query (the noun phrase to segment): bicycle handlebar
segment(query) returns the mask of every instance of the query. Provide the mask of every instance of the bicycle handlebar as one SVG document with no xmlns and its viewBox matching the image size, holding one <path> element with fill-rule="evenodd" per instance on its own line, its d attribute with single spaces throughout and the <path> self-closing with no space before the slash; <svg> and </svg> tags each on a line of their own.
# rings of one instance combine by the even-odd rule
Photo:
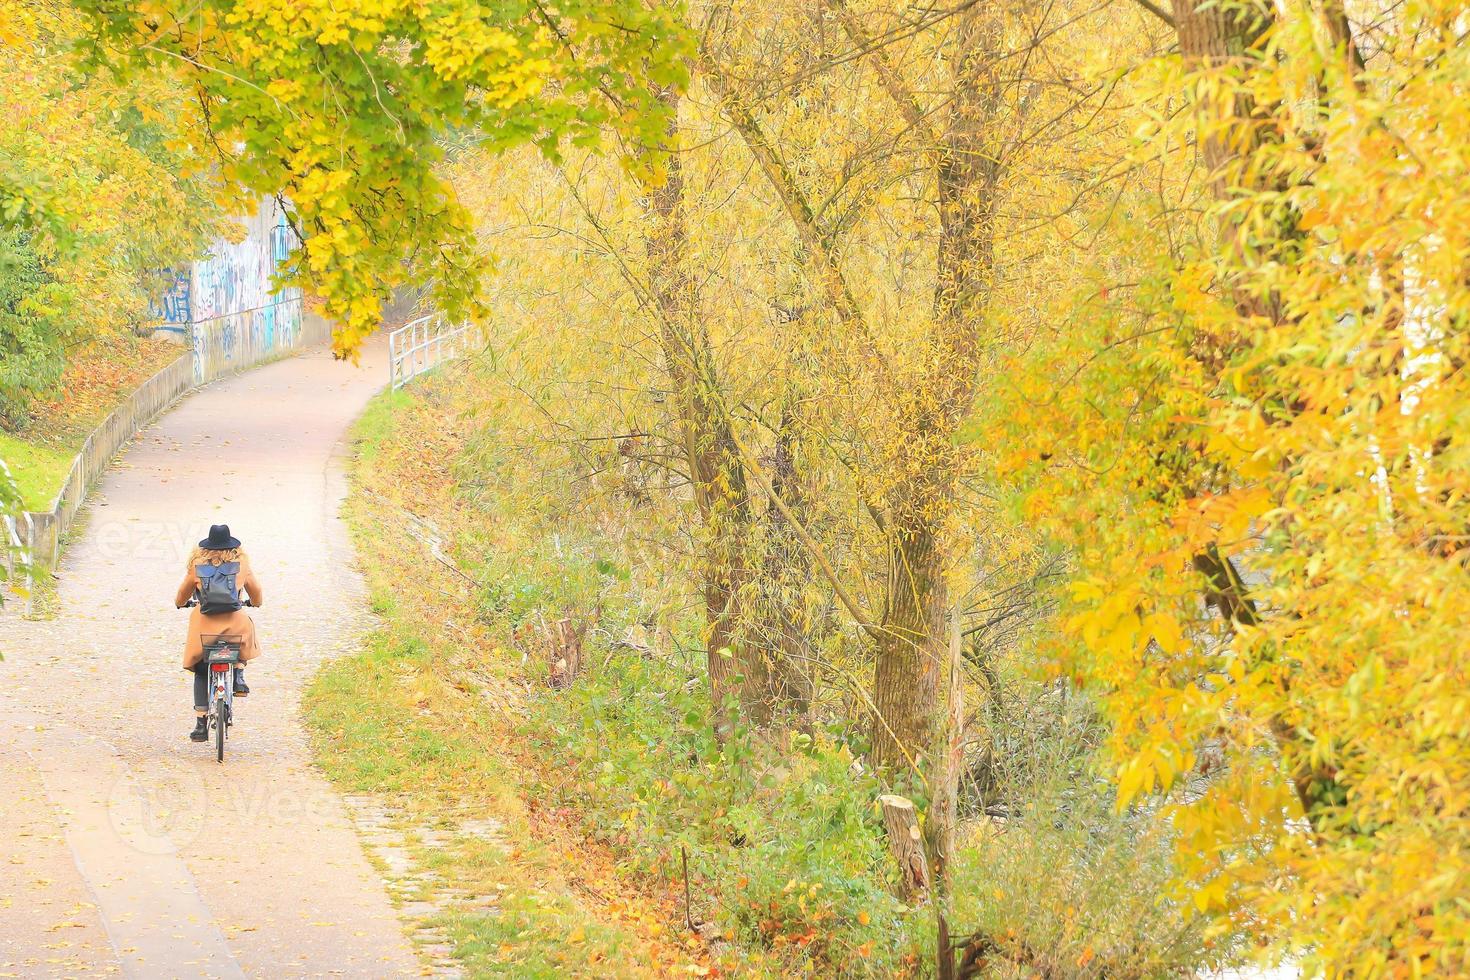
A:
<svg viewBox="0 0 1470 980">
<path fill-rule="evenodd" d="M 176 607 L 181 609 L 197 607 L 198 603 L 197 597 L 192 597 L 182 606 Z M 249 608 L 254 608 L 254 602 L 247 600 L 242 600 L 242 607 Z"/>
</svg>

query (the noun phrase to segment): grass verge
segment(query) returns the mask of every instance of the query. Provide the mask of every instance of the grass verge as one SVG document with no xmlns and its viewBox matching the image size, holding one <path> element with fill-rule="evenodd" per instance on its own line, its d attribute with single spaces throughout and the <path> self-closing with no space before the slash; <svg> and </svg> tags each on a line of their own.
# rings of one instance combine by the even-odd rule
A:
<svg viewBox="0 0 1470 980">
<path fill-rule="evenodd" d="M 381 622 L 357 654 L 329 664 L 316 677 L 307 696 L 307 717 L 324 772 L 344 791 L 372 793 L 410 821 L 407 846 L 418 868 L 433 872 L 406 896 L 441 909 L 427 923 L 446 932 L 469 975 L 522 977 L 710 975 L 704 942 L 685 943 L 665 926 L 675 913 L 671 897 L 628 878 L 611 851 L 579 837 L 563 812 L 548 806 L 528 780 L 527 758 L 510 739 L 518 724 L 515 692 L 474 661 L 490 638 L 462 632 L 453 595 L 428 586 L 446 574 L 378 491 L 395 484 L 416 496 L 435 492 L 425 464 L 409 486 L 404 470 L 374 466 L 412 399 L 402 393 L 377 397 L 356 426 L 356 484 L 346 510 L 369 582 L 372 608 Z M 426 463 L 439 457 L 428 434 L 405 452 L 395 441 L 394 453 Z"/>
<path fill-rule="evenodd" d="M 5 460 L 17 482 L 27 510 L 46 511 L 60 489 L 75 456 L 89 433 L 119 404 L 140 385 L 184 352 L 179 344 L 122 334 L 90 343 L 75 354 L 67 365 L 59 390 L 51 397 L 34 404 L 29 421 L 13 432 L 0 430 L 0 459 Z"/>
<path fill-rule="evenodd" d="M 48 509 L 68 473 L 76 451 L 52 444 L 28 441 L 0 431 L 0 458 L 5 461 L 18 487 L 24 507 L 32 511 L 44 511 Z"/>
</svg>

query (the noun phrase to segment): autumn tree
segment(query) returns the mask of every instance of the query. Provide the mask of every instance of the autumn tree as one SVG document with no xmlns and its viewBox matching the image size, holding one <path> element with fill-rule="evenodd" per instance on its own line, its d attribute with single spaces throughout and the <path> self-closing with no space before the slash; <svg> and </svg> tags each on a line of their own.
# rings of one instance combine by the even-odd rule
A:
<svg viewBox="0 0 1470 980">
<path fill-rule="evenodd" d="M 1045 16 L 1029 21 L 1004 8 L 937 10 L 903 53 L 876 36 L 900 16 L 897 11 L 856 9 L 834 1 L 812 11 L 837 38 L 831 58 L 853 64 L 852 75 L 873 86 L 897 129 L 879 123 L 856 136 L 845 160 L 803 154 L 801 139 L 786 139 L 791 117 L 814 121 L 816 113 L 790 113 L 771 61 L 723 63 L 736 32 L 729 20 L 717 18 L 701 66 L 733 127 L 741 136 L 799 240 L 814 300 L 843 333 L 844 356 L 876 399 L 879 417 L 871 428 L 865 504 L 882 542 L 884 577 L 880 610 L 848 609 L 876 643 L 872 689 L 872 759 L 883 767 L 908 768 L 929 752 L 941 701 L 939 680 L 949 644 L 950 583 L 967 548 L 956 528 L 956 482 L 973 468 L 973 458 L 955 437 L 970 412 L 985 351 L 998 337 L 988 317 L 999 201 L 1013 152 L 1023 143 L 1028 91 L 1005 62 L 1024 64 L 1047 25 Z M 861 236 L 864 217 L 895 203 L 883 194 L 902 185 L 930 208 L 936 220 L 919 219 L 908 247 L 927 250 L 929 309 L 909 312 L 920 329 L 903 331 L 905 349 L 889 349 L 892 312 L 877 313 L 883 301 L 856 283 L 846 255 Z M 790 77 L 803 81 L 806 70 L 797 64 Z M 943 69 L 931 78 L 926 56 Z"/>
<path fill-rule="evenodd" d="M 1148 814 L 1098 818 L 1069 801 L 1046 811 L 1033 781 L 1013 778 L 1035 753 L 1053 717 L 1043 695 L 1006 717 L 1030 683 L 1015 676 L 1038 577 L 1051 564 L 997 502 L 969 391 L 1000 383 L 986 368 L 1065 296 L 1082 250 L 1070 199 L 1116 161 L 1088 151 L 1087 119 L 1107 93 L 1071 42 L 1092 35 L 1081 9 L 972 18 L 956 33 L 969 8 L 937 11 L 910 35 L 900 11 L 813 3 L 696 11 L 704 43 L 664 144 L 668 178 L 622 175 L 607 161 L 577 154 L 561 163 L 466 153 L 455 160 L 453 180 L 502 266 L 492 281 L 499 330 L 480 378 L 491 398 L 476 413 L 484 445 L 475 456 L 499 500 L 533 497 L 562 555 L 614 541 L 642 604 L 628 645 L 652 658 L 712 660 L 711 625 L 727 622 L 763 656 L 734 643 L 723 663 L 748 691 L 751 665 L 765 662 L 776 623 L 790 632 L 787 660 L 808 670 L 812 721 L 869 744 L 875 720 L 873 680 L 889 589 L 910 586 L 890 569 L 893 488 L 944 481 L 946 511 L 919 512 L 941 549 L 942 578 L 919 594 L 937 612 L 938 634 L 906 682 L 934 676 L 927 700 L 911 701 L 928 726 L 883 773 L 915 798 L 940 883 L 958 881 L 951 917 L 969 949 L 1024 965 L 1029 947 L 978 915 L 974 882 L 968 818 L 1036 810 L 1040 823 L 1075 821 L 1077 834 L 1128 838 L 1130 853 L 1108 852 L 1112 867 L 1152 866 L 1161 834 Z M 703 482 L 735 533 L 734 567 L 711 561 Z M 1109 969 L 1168 958 L 1123 937 L 1083 957 Z M 787 718 L 726 747 L 736 766 L 785 742 Z M 741 603 L 708 602 L 709 569 L 740 568 Z M 951 433 L 939 439 L 928 382 L 937 391 L 961 385 Z M 1079 894 L 1094 874 L 1082 852 L 1055 888 Z M 936 338 L 946 324 L 978 340 L 961 362 Z M 1181 935 L 1176 902 L 1149 902 L 1152 911 L 1129 928 L 1167 921 Z M 705 478 L 689 461 L 716 447 L 731 477 Z M 957 77 L 974 80 L 972 115 L 950 116 Z M 517 482 L 503 458 L 536 459 L 538 468 Z M 976 47 L 962 70 L 947 59 L 960 37 Z M 1066 773 L 1097 795 L 1091 774 L 1080 761 Z M 689 442 L 691 416 L 721 436 Z M 796 615 L 773 616 L 760 606 L 771 594 Z M 947 215 L 939 217 L 940 162 L 945 166 Z M 1039 894 L 1035 886 L 1005 896 L 1019 905 Z M 702 761 L 715 774 L 726 768 L 723 753 Z M 529 532 L 524 526 L 500 546 L 512 551 Z M 763 721 L 747 701 L 744 720 Z"/>
<path fill-rule="evenodd" d="M 287 199 L 302 246 L 281 271 L 281 280 L 310 288 L 324 298 L 327 314 L 342 325 L 336 334 L 339 353 L 350 354 L 378 325 L 379 309 L 395 287 L 411 280 L 433 282 L 435 301 L 453 316 L 483 310 L 478 304 L 484 261 L 473 246 L 470 221 L 435 168 L 444 158 L 439 138 L 450 131 L 470 131 L 486 146 L 504 148 L 534 142 L 551 155 L 564 145 L 599 142 L 609 128 L 635 146 L 655 146 L 667 123 L 657 92 L 682 78 L 683 35 L 673 11 L 652 4 L 585 2 L 524 8 L 455 3 L 426 6 L 394 0 L 278 6 L 241 0 L 138 4 L 85 0 L 98 28 L 97 56 L 120 49 L 140 71 L 176 75 L 195 91 L 202 115 L 196 139 L 229 184 Z"/>
<path fill-rule="evenodd" d="M 745 539 L 751 528 L 753 510 L 733 432 L 726 387 L 719 375 L 699 300 L 694 259 L 690 252 L 678 123 L 678 97 L 671 90 L 662 96 L 670 116 L 666 139 L 658 146 L 660 168 L 650 175 L 647 193 L 651 220 L 646 239 L 647 278 L 664 361 L 676 405 L 680 443 L 699 521 L 700 563 L 706 622 L 706 662 L 713 703 L 718 707 L 737 692 L 745 716 L 758 725 L 769 722 L 774 705 L 764 682 L 769 673 L 765 659 L 755 650 L 751 639 L 752 571 Z"/>
<path fill-rule="evenodd" d="M 220 229 L 219 186 L 183 139 L 191 118 L 187 94 L 165 77 L 124 84 L 106 68 L 85 72 L 73 47 L 84 35 L 85 21 L 68 3 L 43 0 L 12 0 L 3 6 L 5 63 L 0 64 L 0 114 L 7 121 L 0 138 L 0 300 L 0 421 L 13 426 L 25 421 L 31 399 L 58 384 L 69 349 L 143 322 L 148 300 L 157 293 L 160 272 L 193 258 Z"/>
<path fill-rule="evenodd" d="M 941 665 L 957 609 L 960 632 L 984 639 L 994 615 L 973 595 L 1040 535 L 1069 580 L 1058 616 L 1023 640 L 1053 667 L 1048 693 L 1102 709 L 1129 841 L 1174 840 L 1178 860 L 1152 909 L 1192 909 L 1229 957 L 1231 936 L 1329 973 L 1458 966 L 1464 934 L 1452 897 L 1465 886 L 1458 840 L 1464 813 L 1457 626 L 1463 622 L 1464 223 L 1456 104 L 1466 64 L 1448 11 L 1429 6 L 1348 19 L 1338 7 L 1116 4 L 1104 29 L 1078 8 L 893 10 L 830 4 L 720 7 L 701 19 L 692 83 L 680 97 L 677 187 L 639 180 L 636 193 L 596 164 L 511 170 L 530 197 L 513 246 L 521 268 L 551 271 L 529 234 L 555 234 L 558 286 L 505 285 L 506 294 L 598 351 L 626 355 L 595 377 L 534 324 L 517 331 L 506 383 L 532 393 L 516 424 L 575 450 L 589 485 L 638 484 L 640 525 L 699 511 L 683 420 L 696 389 L 716 414 L 724 482 L 744 528 L 775 512 L 811 566 L 810 595 L 834 627 L 803 653 L 818 664 L 818 701 L 873 721 L 873 756 L 901 780 L 914 760 L 934 762 Z M 1147 960 L 1147 943 L 1121 944 L 1102 959 L 1091 945 L 1054 967 L 1048 951 L 997 931 L 970 937 L 965 964 L 1108 972 Z M 671 344 L 639 281 L 677 288 L 679 323 L 699 323 L 703 388 L 672 382 Z M 660 510 L 643 475 L 609 479 L 609 456 L 586 448 L 632 432 L 643 462 L 669 475 Z M 773 476 L 781 432 L 803 439 L 803 509 L 791 509 Z M 515 217 L 481 173 L 476 203 L 488 235 Z M 644 263 L 615 290 L 585 268 Z M 746 556 L 743 588 L 759 593 L 768 572 Z M 976 539 L 1015 518 L 1028 524 L 986 547 Z M 992 694 L 991 681 L 962 673 L 962 683 Z M 549 389 L 573 387 L 595 410 Z M 1447 848 L 1429 874 L 1431 840 Z M 595 315 L 565 297 L 592 295 Z"/>
<path fill-rule="evenodd" d="M 1121 805 L 1158 795 L 1178 828 L 1188 890 L 1200 911 L 1255 932 L 1266 949 L 1336 975 L 1463 969 L 1467 934 L 1456 896 L 1464 892 L 1465 737 L 1459 693 L 1466 519 L 1457 436 L 1466 403 L 1463 224 L 1463 142 L 1456 99 L 1468 67 L 1446 7 L 1344 10 L 1341 6 L 1179 5 L 1171 13 L 1179 51 L 1153 62 L 1153 106 L 1186 95 L 1192 111 L 1140 120 L 1138 160 L 1159 175 L 1154 194 L 1127 194 L 1129 214 L 1172 238 L 1164 251 L 1136 227 L 1111 229 L 1120 262 L 1075 305 L 1069 329 L 1040 340 L 1013 368 L 1020 378 L 1002 432 L 1048 431 L 1047 439 L 1014 455 L 1031 488 L 1030 512 L 1076 547 L 1079 561 L 1058 664 L 1099 691 L 1115 723 Z"/>
</svg>

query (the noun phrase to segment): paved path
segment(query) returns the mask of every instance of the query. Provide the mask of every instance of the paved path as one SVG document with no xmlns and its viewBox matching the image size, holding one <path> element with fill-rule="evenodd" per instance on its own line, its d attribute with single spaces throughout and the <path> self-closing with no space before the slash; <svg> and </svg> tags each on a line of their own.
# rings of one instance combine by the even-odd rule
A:
<svg viewBox="0 0 1470 980">
<path fill-rule="evenodd" d="M 53 621 L 23 621 L 12 603 L 0 617 L 0 976 L 276 977 L 410 975 L 421 971 L 380 880 L 368 864 L 340 799 L 313 767 L 298 711 L 304 687 L 321 661 L 351 649 L 363 623 L 361 586 L 337 512 L 345 489 L 340 456 L 344 431 L 385 377 L 384 353 L 368 350 L 359 369 L 335 363 L 325 351 L 305 354 L 214 384 L 191 396 L 137 439 L 93 495 L 90 512 L 59 568 L 59 613 Z M 255 615 L 265 652 L 249 672 L 253 694 L 239 705 L 225 765 L 215 763 L 211 745 L 191 743 L 191 676 L 178 667 L 186 616 L 171 606 L 189 546 L 216 522 L 229 522 L 252 556 L 267 602 Z"/>
</svg>

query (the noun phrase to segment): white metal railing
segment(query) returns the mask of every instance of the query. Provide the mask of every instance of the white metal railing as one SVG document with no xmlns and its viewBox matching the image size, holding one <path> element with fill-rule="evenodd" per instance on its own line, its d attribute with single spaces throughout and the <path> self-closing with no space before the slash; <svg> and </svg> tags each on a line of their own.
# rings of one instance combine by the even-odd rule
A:
<svg viewBox="0 0 1470 980">
<path fill-rule="evenodd" d="M 27 611 L 30 605 L 29 598 L 30 588 L 29 555 L 26 548 L 25 539 L 19 531 L 19 522 L 28 519 L 23 513 L 18 518 L 7 515 L 0 518 L 0 560 L 5 567 L 5 587 L 16 593 L 24 592 L 27 597 Z M 22 586 L 15 581 L 16 573 L 20 567 L 26 567 L 26 581 Z"/>
<path fill-rule="evenodd" d="M 479 329 L 468 321 L 457 324 L 449 323 L 440 311 L 416 318 L 389 333 L 389 366 L 391 387 L 396 390 L 418 376 L 449 360 L 462 356 L 479 340 Z"/>
<path fill-rule="evenodd" d="M 7 573 L 12 573 L 14 568 L 14 556 L 19 554 L 23 546 L 17 528 L 15 519 L 8 515 L 0 516 L 0 541 L 0 565 L 4 565 Z"/>
</svg>

